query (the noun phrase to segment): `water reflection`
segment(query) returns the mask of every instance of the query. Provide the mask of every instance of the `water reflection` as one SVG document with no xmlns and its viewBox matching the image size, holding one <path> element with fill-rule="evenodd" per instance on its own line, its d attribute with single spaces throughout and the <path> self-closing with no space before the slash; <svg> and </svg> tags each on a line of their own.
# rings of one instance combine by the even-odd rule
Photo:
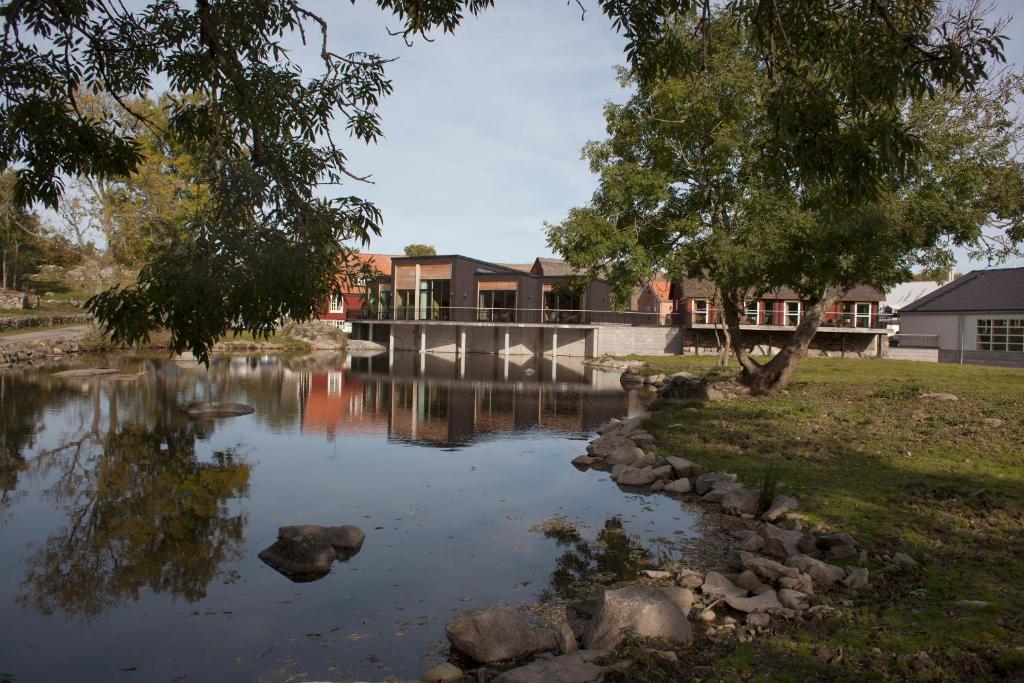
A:
<svg viewBox="0 0 1024 683">
<path fill-rule="evenodd" d="M 585 539 L 578 528 L 572 526 L 549 529 L 544 532 L 545 537 L 553 540 L 561 548 L 568 548 L 556 559 L 556 567 L 550 578 L 551 589 L 542 593 L 542 600 L 557 597 L 570 599 L 590 596 L 595 584 L 607 584 L 636 579 L 641 569 L 651 565 L 652 553 L 636 538 L 631 536 L 624 527 L 621 518 L 613 517 L 605 521 L 604 525 L 593 540 Z"/>
<path fill-rule="evenodd" d="M 198 426 L 186 425 L 150 428 L 127 424 L 105 434 L 100 445 L 84 438 L 40 454 L 35 467 L 56 475 L 56 481 L 44 495 L 67 514 L 64 528 L 52 535 L 26 560 L 28 569 L 19 602 L 48 615 L 59 610 L 73 616 L 88 617 L 129 600 L 137 600 L 142 589 L 195 601 L 205 596 L 207 587 L 223 562 L 239 557 L 246 519 L 243 513 L 230 513 L 226 502 L 246 493 L 250 467 L 228 452 L 214 452 L 210 462 L 198 461 L 195 450 Z"/>
</svg>

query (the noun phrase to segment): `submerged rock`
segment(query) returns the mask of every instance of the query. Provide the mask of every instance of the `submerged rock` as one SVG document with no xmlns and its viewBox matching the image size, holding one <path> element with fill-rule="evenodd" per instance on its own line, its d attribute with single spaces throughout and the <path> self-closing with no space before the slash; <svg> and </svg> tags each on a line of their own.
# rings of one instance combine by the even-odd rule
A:
<svg viewBox="0 0 1024 683">
<path fill-rule="evenodd" d="M 66 378 L 83 378 L 106 375 L 119 374 L 121 370 L 114 368 L 82 368 L 54 373 L 54 376 Z"/>
<path fill-rule="evenodd" d="M 255 409 L 247 404 L 233 403 L 207 402 L 191 402 L 183 406 L 182 410 L 191 417 L 229 417 L 245 415 L 253 413 Z"/>
<path fill-rule="evenodd" d="M 595 663 L 606 656 L 607 652 L 599 650 L 579 650 L 571 653 L 545 660 L 540 660 L 503 672 L 494 679 L 494 683 L 589 683 L 599 681 L 607 668 Z"/>
<path fill-rule="evenodd" d="M 366 535 L 358 526 L 350 525 L 327 527 L 316 525 L 293 525 L 279 528 L 278 533 L 279 538 L 286 539 L 291 539 L 303 536 L 316 535 L 328 542 L 336 550 L 343 551 L 360 550 Z"/>
<path fill-rule="evenodd" d="M 290 538 L 280 538 L 257 555 L 260 559 L 293 581 L 302 582 L 317 580 L 330 572 L 331 565 L 336 557 L 336 552 L 329 542 L 317 535 L 309 535 Z"/>
<path fill-rule="evenodd" d="M 662 589 L 644 586 L 632 586 L 624 588 L 606 591 L 595 615 L 585 632 L 584 643 L 587 649 L 613 649 L 621 643 L 627 630 L 632 629 L 638 636 L 648 638 L 662 638 L 671 642 L 688 643 L 692 641 L 692 629 L 676 598 Z"/>
</svg>

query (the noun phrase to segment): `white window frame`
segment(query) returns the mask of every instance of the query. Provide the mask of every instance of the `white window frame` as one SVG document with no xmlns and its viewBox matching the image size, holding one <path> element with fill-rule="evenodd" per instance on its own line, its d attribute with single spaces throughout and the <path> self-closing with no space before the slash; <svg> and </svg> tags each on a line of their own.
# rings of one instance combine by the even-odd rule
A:
<svg viewBox="0 0 1024 683">
<path fill-rule="evenodd" d="M 752 324 L 757 325 L 761 325 L 761 311 L 760 300 L 754 300 L 751 302 L 746 302 L 744 306 L 744 315 L 752 320 Z M 751 308 L 751 304 L 753 304 L 753 308 Z"/>
<path fill-rule="evenodd" d="M 803 311 L 802 302 L 798 300 L 786 300 L 784 304 L 784 321 L 786 326 L 797 326 L 802 318 Z M 791 323 L 791 317 L 793 314 L 790 310 L 790 304 L 796 304 L 796 321 Z"/>
<path fill-rule="evenodd" d="M 1024 318 L 989 318 L 976 320 L 976 349 L 982 351 L 1011 352 L 1024 352 Z M 981 337 L 988 337 L 984 342 Z"/>
<path fill-rule="evenodd" d="M 693 299 L 693 309 L 691 315 L 691 321 L 695 324 L 709 324 L 710 318 L 710 303 L 708 299 Z M 703 311 L 700 311 L 698 305 L 703 304 Z M 699 316 L 703 316 L 703 320 L 699 320 Z"/>
<path fill-rule="evenodd" d="M 331 294 L 329 304 L 329 313 L 344 313 L 344 300 L 343 296 L 336 294 Z"/>
<path fill-rule="evenodd" d="M 872 307 L 870 302 L 858 302 L 854 304 L 854 326 L 860 328 L 871 328 L 871 317 Z M 861 313 L 862 307 L 866 307 L 866 313 Z"/>
</svg>

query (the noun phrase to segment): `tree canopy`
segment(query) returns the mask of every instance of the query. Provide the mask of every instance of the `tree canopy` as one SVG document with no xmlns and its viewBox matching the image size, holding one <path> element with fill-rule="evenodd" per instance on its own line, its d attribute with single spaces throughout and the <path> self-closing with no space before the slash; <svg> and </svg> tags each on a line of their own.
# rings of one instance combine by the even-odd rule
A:
<svg viewBox="0 0 1024 683">
<path fill-rule="evenodd" d="M 405 245 L 403 252 L 407 256 L 433 256 L 437 254 L 436 250 L 432 245 L 424 244 L 414 244 Z"/>
<path fill-rule="evenodd" d="M 658 79 L 646 80 L 635 70 L 622 70 L 623 83 L 636 89 L 626 104 L 605 107 L 609 138 L 584 148 L 600 184 L 589 206 L 576 209 L 559 225 L 549 226 L 549 244 L 575 266 L 608 276 L 622 302 L 633 287 L 663 267 L 674 277 L 707 277 L 719 290 L 733 348 L 750 382 L 759 390 L 781 389 L 831 303 L 843 292 L 861 283 L 883 288 L 908 278 L 914 265 L 949 266 L 954 245 L 1004 254 L 1021 238 L 1024 225 L 1024 169 L 1014 156 L 1023 129 L 1009 108 L 1022 90 L 1021 78 L 1009 73 L 966 89 L 943 88 L 931 96 L 909 97 L 889 112 L 898 127 L 919 143 L 907 167 L 878 176 L 873 192 L 857 196 L 835 193 L 832 181 L 780 163 L 772 143 L 779 130 L 767 112 L 775 89 L 770 69 L 742 25 L 726 12 L 703 17 L 691 13 L 672 22 L 675 69 L 664 68 Z M 792 341 L 767 365 L 750 358 L 739 324 L 744 302 L 785 286 L 811 304 Z M 717 38 L 705 44 L 695 27 L 702 25 Z M 984 228 L 998 225 L 1002 238 L 994 241 Z"/>
</svg>

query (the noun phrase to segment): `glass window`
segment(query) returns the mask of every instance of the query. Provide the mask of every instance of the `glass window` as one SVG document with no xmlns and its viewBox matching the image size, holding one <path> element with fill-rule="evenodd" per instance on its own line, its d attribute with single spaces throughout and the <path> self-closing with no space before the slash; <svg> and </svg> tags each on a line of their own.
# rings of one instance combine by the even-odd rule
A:
<svg viewBox="0 0 1024 683">
<path fill-rule="evenodd" d="M 551 291 L 544 292 L 545 322 L 566 323 L 578 323 L 582 321 L 582 296 L 577 293 Z"/>
<path fill-rule="evenodd" d="M 415 319 L 415 303 L 414 290 L 410 289 L 397 290 L 397 295 L 395 311 L 395 318 L 399 320 L 410 320 Z"/>
<path fill-rule="evenodd" d="M 437 279 L 435 280 L 420 280 L 419 305 L 417 320 L 449 320 L 451 304 L 450 297 L 451 281 L 447 279 Z"/>
<path fill-rule="evenodd" d="M 802 309 L 802 305 L 800 301 L 785 301 L 785 325 L 795 326 L 799 324 L 801 317 Z"/>
<path fill-rule="evenodd" d="M 329 311 L 332 313 L 344 313 L 344 302 L 343 297 L 337 294 L 332 294 L 330 298 Z"/>
<path fill-rule="evenodd" d="M 707 324 L 709 321 L 709 301 L 705 299 L 695 299 L 693 302 L 692 322 L 696 324 Z"/>
<path fill-rule="evenodd" d="M 1024 352 L 1024 319 L 978 319 L 977 324 L 976 349 L 986 351 L 1003 351 Z"/>
<path fill-rule="evenodd" d="M 516 290 L 485 290 L 479 292 L 478 320 L 483 321 L 506 322 L 514 322 L 516 318 Z"/>
<path fill-rule="evenodd" d="M 866 328 L 871 327 L 871 303 L 856 303 L 856 327 L 861 327 Z"/>
<path fill-rule="evenodd" d="M 760 302 L 756 300 L 746 303 L 745 308 L 745 314 L 748 324 L 752 324 L 757 325 L 761 324 L 760 307 Z"/>
<path fill-rule="evenodd" d="M 343 378 L 343 373 L 341 372 L 332 371 L 327 373 L 328 386 L 327 387 L 327 392 L 329 396 L 338 396 L 342 394 Z"/>
</svg>

